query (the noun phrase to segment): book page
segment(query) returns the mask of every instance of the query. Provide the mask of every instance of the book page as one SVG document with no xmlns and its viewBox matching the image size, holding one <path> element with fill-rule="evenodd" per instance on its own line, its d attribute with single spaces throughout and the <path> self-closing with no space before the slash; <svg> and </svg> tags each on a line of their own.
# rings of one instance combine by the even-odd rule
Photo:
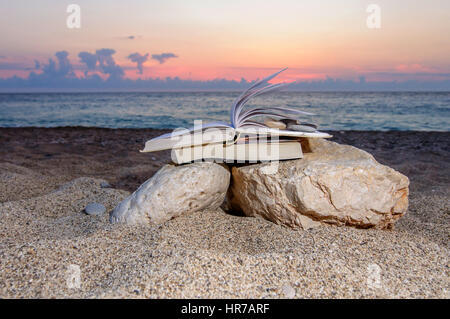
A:
<svg viewBox="0 0 450 319">
<path fill-rule="evenodd" d="M 289 137 L 287 136 L 298 137 L 304 137 L 327 138 L 333 137 L 328 133 L 316 131 L 317 132 L 306 132 L 287 130 L 282 130 L 265 127 L 250 127 L 242 127 L 235 129 L 238 134 L 250 135 L 252 134 L 257 135 L 280 136 L 284 136 Z"/>
<path fill-rule="evenodd" d="M 282 72 L 288 68 L 285 68 L 253 84 L 250 88 L 245 91 L 236 99 L 231 108 L 230 115 L 231 123 L 233 127 L 236 127 L 237 118 L 239 114 L 240 110 L 247 101 L 253 96 L 265 93 L 264 90 L 267 91 L 269 86 L 273 87 L 274 85 L 269 85 L 263 88 L 261 93 L 260 87 L 263 85 L 268 84 L 268 82 Z"/>
<path fill-rule="evenodd" d="M 163 138 L 160 137 L 147 141 L 144 148 L 141 152 L 150 152 L 163 150 L 180 148 L 190 146 L 212 144 L 234 141 L 235 134 L 235 130 L 229 126 L 223 127 L 211 126 L 205 129 L 204 125 L 202 130 L 196 130 L 192 131 L 186 130 L 181 130 L 179 134 L 167 134 L 167 137 Z"/>
</svg>

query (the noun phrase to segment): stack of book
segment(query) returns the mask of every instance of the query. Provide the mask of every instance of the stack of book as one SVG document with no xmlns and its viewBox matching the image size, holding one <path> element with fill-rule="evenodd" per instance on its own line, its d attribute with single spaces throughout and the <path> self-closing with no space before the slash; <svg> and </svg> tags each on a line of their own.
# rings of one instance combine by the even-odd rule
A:
<svg viewBox="0 0 450 319">
<path fill-rule="evenodd" d="M 278 90 L 287 84 L 285 83 L 271 84 L 267 83 L 286 69 L 284 69 L 256 83 L 238 97 L 232 105 L 230 115 L 231 123 L 214 122 L 205 124 L 194 122 L 194 127 L 190 129 L 181 129 L 152 139 L 146 142 L 145 147 L 141 152 L 151 152 L 172 149 L 172 159 L 176 164 L 180 164 L 203 160 L 219 162 L 259 162 L 302 158 L 303 156 L 300 138 L 328 138 L 332 135 L 317 131 L 317 125 L 305 122 L 302 118 L 313 114 L 295 109 L 284 107 L 244 107 L 249 100 L 253 97 Z"/>
</svg>

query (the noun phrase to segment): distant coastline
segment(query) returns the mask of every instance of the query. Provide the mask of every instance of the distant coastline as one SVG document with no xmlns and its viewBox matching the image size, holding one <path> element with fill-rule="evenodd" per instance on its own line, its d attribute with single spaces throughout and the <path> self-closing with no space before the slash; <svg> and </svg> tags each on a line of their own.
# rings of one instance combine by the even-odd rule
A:
<svg viewBox="0 0 450 319">
<path fill-rule="evenodd" d="M 126 89 L 116 88 L 38 88 L 4 88 L 0 87 L 0 94 L 23 94 L 56 93 L 54 94 L 89 93 L 241 93 L 243 88 L 187 88 L 165 89 L 161 88 L 157 89 L 145 88 L 130 88 Z M 359 89 L 286 89 L 285 92 L 302 93 L 450 93 L 450 84 L 448 88 L 431 88 L 427 87 L 412 89 L 398 89 L 394 88 L 390 89 L 363 88 Z"/>
<path fill-rule="evenodd" d="M 16 76 L 7 78 L 0 78 L 0 92 L 93 92 L 117 92 L 121 91 L 130 92 L 173 92 L 178 91 L 187 92 L 208 91 L 217 92 L 242 91 L 258 80 L 253 81 L 243 78 L 239 81 L 222 78 L 207 80 L 184 79 L 179 77 L 151 78 L 142 79 L 116 78 L 103 79 L 99 76 L 79 77 L 52 77 L 48 75 L 31 73 L 33 74 L 26 78 Z M 421 76 L 425 74 L 396 74 L 400 80 L 382 81 L 367 81 L 365 76 L 360 76 L 358 80 L 328 77 L 324 79 L 291 82 L 286 88 L 287 91 L 304 92 L 425 92 L 450 92 L 450 86 L 449 73 L 438 74 L 442 79 L 429 81 L 414 79 L 405 80 L 402 76 Z"/>
</svg>

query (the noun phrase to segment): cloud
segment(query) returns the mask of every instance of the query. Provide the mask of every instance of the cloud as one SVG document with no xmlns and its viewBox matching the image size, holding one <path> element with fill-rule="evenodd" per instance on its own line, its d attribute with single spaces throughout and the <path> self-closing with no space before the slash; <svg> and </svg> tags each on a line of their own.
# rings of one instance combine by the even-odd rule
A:
<svg viewBox="0 0 450 319">
<path fill-rule="evenodd" d="M 117 90 L 124 91 L 179 91 L 183 90 L 188 91 L 216 91 L 224 90 L 241 91 L 249 87 L 255 81 L 250 81 L 243 79 L 239 81 L 223 79 L 205 80 L 194 80 L 182 79 L 177 77 L 138 79 L 134 80 L 126 78 L 109 78 L 105 80 L 98 75 L 94 74 L 88 77 L 79 77 L 49 78 L 45 76 L 31 72 L 28 78 L 20 78 L 16 76 L 5 79 L 0 79 L 0 91 L 5 92 L 64 91 L 113 91 Z M 313 91 L 450 91 L 450 80 L 428 81 L 416 80 L 402 81 L 377 81 L 377 82 L 353 80 L 347 80 L 336 78 L 328 78 L 324 80 L 298 81 L 288 86 L 286 90 L 293 91 L 304 91 L 308 92 Z"/>
<path fill-rule="evenodd" d="M 67 51 L 58 51 L 60 52 L 56 52 L 55 55 L 58 61 L 59 66 L 58 68 L 58 72 L 62 75 L 60 76 L 65 76 L 71 73 L 73 73 L 73 69 L 71 64 L 68 58 L 69 54 Z"/>
<path fill-rule="evenodd" d="M 130 35 L 126 36 L 121 36 L 115 37 L 116 39 L 127 40 L 134 40 L 140 38 L 142 38 L 142 36 L 138 35 L 139 36 L 133 35 Z"/>
<path fill-rule="evenodd" d="M 112 57 L 115 53 L 116 51 L 112 49 L 104 48 L 102 49 L 96 50 L 96 54 L 98 59 L 100 69 L 103 73 L 108 74 L 111 79 L 114 78 L 120 78 L 124 76 L 124 72 L 122 68 L 117 64 L 115 62 L 114 58 Z"/>
<path fill-rule="evenodd" d="M 161 54 L 152 54 L 151 58 L 158 61 L 161 64 L 165 63 L 167 59 L 173 58 L 177 58 L 178 56 L 173 53 L 163 53 Z"/>
<path fill-rule="evenodd" d="M 78 54 L 80 61 L 86 65 L 87 70 L 84 72 L 85 76 L 87 76 L 89 71 L 92 71 L 96 69 L 98 58 L 96 54 L 94 54 L 87 52 L 83 51 Z"/>
<path fill-rule="evenodd" d="M 113 57 L 113 55 L 117 52 L 113 49 L 104 48 L 98 50 L 94 53 L 83 51 L 78 54 L 80 61 L 85 64 L 87 69 L 85 72 L 85 76 L 87 76 L 89 71 L 93 71 L 98 69 L 101 73 L 108 74 L 110 79 L 116 78 L 120 78 L 124 76 L 124 72 L 121 66 L 116 63 Z"/>
<path fill-rule="evenodd" d="M 112 49 L 104 48 L 91 53 L 83 51 L 79 53 L 78 57 L 87 70 L 84 77 L 76 76 L 67 51 L 59 51 L 55 53 L 55 57 L 49 59 L 47 64 L 34 59 L 34 67 L 28 62 L 0 61 L 0 70 L 4 70 L 8 74 L 15 70 L 31 70 L 27 78 L 16 76 L 0 79 L 0 91 L 5 92 L 19 91 L 23 92 L 52 90 L 57 91 L 133 90 L 148 91 L 185 90 L 233 90 L 240 91 L 247 88 L 253 82 L 245 79 L 239 81 L 223 79 L 205 80 L 192 80 L 175 77 L 139 79 L 134 80 L 124 77 L 124 69 L 116 63 L 113 57 L 116 52 Z M 444 70 L 440 73 L 432 73 L 424 72 L 424 68 L 419 65 L 410 65 L 406 67 L 402 66 L 387 73 L 389 76 L 387 81 L 377 79 L 378 72 L 369 72 L 366 76 L 359 74 L 360 78 L 354 77 L 353 80 L 331 77 L 321 80 L 305 80 L 296 82 L 289 86 L 287 90 L 305 91 L 450 91 L 450 74 Z M 148 54 L 142 54 L 135 52 L 126 57 L 135 63 L 139 73 L 143 74 L 143 64 L 150 58 Z M 162 63 L 167 59 L 177 57 L 172 52 L 151 56 Z M 109 75 L 106 80 L 97 73 L 103 73 Z M 97 72 L 87 76 L 87 71 L 95 71 Z"/>
<path fill-rule="evenodd" d="M 69 53 L 66 51 L 59 51 L 55 53 L 57 60 L 57 62 L 53 59 L 49 57 L 48 64 L 42 65 L 42 70 L 43 72 L 39 75 L 43 77 L 52 78 L 59 78 L 70 77 L 74 76 L 73 68 L 68 58 Z"/>
<path fill-rule="evenodd" d="M 136 52 L 129 55 L 128 58 L 129 59 L 137 64 L 138 72 L 139 74 L 143 74 L 143 63 L 145 63 L 148 59 L 149 54 L 142 55 Z"/>
</svg>

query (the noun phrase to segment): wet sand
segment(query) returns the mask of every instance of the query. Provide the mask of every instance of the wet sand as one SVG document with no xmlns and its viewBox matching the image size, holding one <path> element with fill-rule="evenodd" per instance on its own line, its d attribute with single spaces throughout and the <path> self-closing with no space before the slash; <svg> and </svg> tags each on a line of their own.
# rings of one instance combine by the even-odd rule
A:
<svg viewBox="0 0 450 319">
<path fill-rule="evenodd" d="M 305 231 L 296 231 L 255 218 L 228 215 L 221 210 L 201 212 L 183 216 L 154 227 L 114 225 L 108 223 L 108 214 L 98 217 L 85 215 L 82 211 L 89 202 L 100 202 L 110 210 L 170 160 L 170 152 L 139 154 L 145 141 L 166 131 L 146 129 L 107 129 L 74 127 L 49 129 L 35 128 L 0 128 L 0 297 L 14 298 L 21 297 L 124 297 L 141 298 L 182 297 L 316 298 L 365 297 L 410 298 L 449 297 L 448 240 L 449 232 L 450 132 L 365 132 L 357 131 L 331 132 L 334 141 L 356 146 L 373 154 L 377 160 L 396 169 L 410 178 L 410 209 L 391 231 L 357 229 L 331 226 Z M 80 270 L 80 286 L 71 288 L 67 281 L 71 278 L 74 267 Z M 112 186 L 104 189 L 99 185 L 106 181 Z"/>
</svg>

